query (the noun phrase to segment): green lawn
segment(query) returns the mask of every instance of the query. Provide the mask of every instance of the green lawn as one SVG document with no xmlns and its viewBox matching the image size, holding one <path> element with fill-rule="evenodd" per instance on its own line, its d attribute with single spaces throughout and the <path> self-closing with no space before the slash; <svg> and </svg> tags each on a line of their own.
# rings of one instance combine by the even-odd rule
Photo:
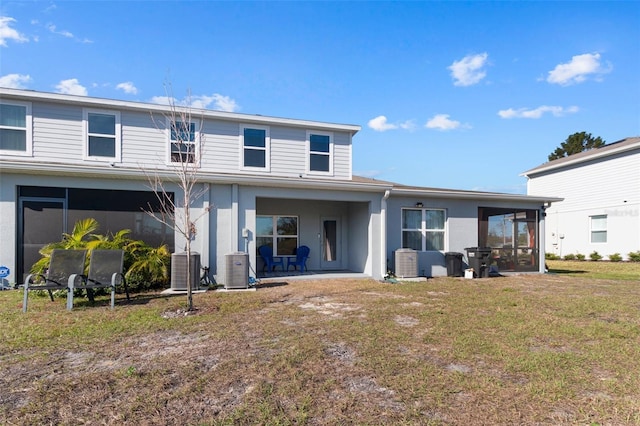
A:
<svg viewBox="0 0 640 426">
<path fill-rule="evenodd" d="M 575 261 L 553 260 L 546 261 L 550 273 L 567 275 L 586 278 L 630 280 L 640 281 L 640 262 L 619 262 L 597 261 Z"/>
<path fill-rule="evenodd" d="M 197 312 L 189 316 L 182 311 L 187 297 L 169 297 L 153 293 L 137 295 L 128 304 L 121 294 L 112 312 L 103 298 L 92 307 L 79 298 L 78 308 L 68 313 L 61 298 L 52 303 L 45 297 L 32 299 L 28 314 L 21 313 L 21 294 L 15 290 L 0 293 L 0 425 L 62 424 L 233 425 L 415 424 L 426 425 L 640 425 L 640 283 L 636 281 L 593 278 L 591 271 L 467 280 L 463 278 L 437 278 L 423 282 L 390 284 L 367 280 L 327 280 L 262 283 L 256 292 L 208 293 L 194 295 Z"/>
</svg>

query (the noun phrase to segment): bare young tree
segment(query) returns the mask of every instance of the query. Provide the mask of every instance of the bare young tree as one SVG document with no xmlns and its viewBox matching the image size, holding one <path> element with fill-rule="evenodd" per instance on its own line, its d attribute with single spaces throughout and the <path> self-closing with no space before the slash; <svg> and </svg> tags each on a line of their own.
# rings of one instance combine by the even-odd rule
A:
<svg viewBox="0 0 640 426">
<path fill-rule="evenodd" d="M 199 184 L 199 172 L 203 154 L 204 138 L 201 131 L 203 123 L 203 117 L 194 120 L 189 92 L 183 105 L 179 105 L 177 100 L 173 96 L 170 86 L 165 85 L 169 107 L 169 111 L 163 114 L 163 120 L 157 121 L 152 113 L 152 119 L 157 129 L 169 133 L 170 143 L 170 173 L 160 173 L 157 167 L 152 171 L 142 168 L 147 177 L 150 189 L 155 193 L 159 203 L 159 211 L 155 211 L 149 206 L 145 213 L 172 229 L 185 239 L 187 300 L 187 311 L 194 311 L 193 299 L 192 254 L 191 244 L 196 235 L 198 220 L 209 213 L 211 207 L 207 206 L 195 216 L 191 207 L 202 197 L 208 188 Z M 174 184 L 180 189 L 182 197 L 180 202 L 172 197 L 166 186 L 170 183 Z"/>
</svg>

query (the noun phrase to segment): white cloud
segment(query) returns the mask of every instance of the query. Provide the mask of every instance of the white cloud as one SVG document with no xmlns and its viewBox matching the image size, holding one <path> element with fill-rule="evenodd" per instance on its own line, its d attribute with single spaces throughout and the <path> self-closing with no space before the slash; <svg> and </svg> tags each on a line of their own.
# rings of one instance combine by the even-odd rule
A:
<svg viewBox="0 0 640 426">
<path fill-rule="evenodd" d="M 389 123 L 386 116 L 382 115 L 371 119 L 368 123 L 368 127 L 376 131 L 382 132 L 390 130 L 401 129 L 409 131 L 415 131 L 416 125 L 414 120 L 407 120 L 403 122 L 397 123 Z"/>
<path fill-rule="evenodd" d="M 234 112 L 240 109 L 240 106 L 232 98 L 218 94 L 214 94 L 211 96 L 203 95 L 191 96 L 190 99 L 186 99 L 180 100 L 172 97 L 164 96 L 155 96 L 151 98 L 150 102 L 165 105 L 188 106 L 199 109 L 211 109 L 228 112 Z M 208 107 L 213 103 L 213 109 Z"/>
<path fill-rule="evenodd" d="M 78 80 L 74 78 L 75 79 L 62 80 L 59 84 L 55 86 L 58 92 L 58 93 L 76 95 L 87 96 L 87 89 L 83 86 L 79 84 Z"/>
<path fill-rule="evenodd" d="M 486 64 L 489 55 L 485 52 L 485 53 L 473 55 L 467 55 L 459 61 L 455 61 L 447 68 L 451 71 L 451 75 L 454 80 L 454 86 L 468 86 L 476 84 L 486 76 L 486 72 L 483 68 Z"/>
<path fill-rule="evenodd" d="M 194 108 L 211 109 L 228 112 L 234 112 L 239 110 L 239 106 L 236 101 L 229 97 L 219 94 L 213 94 L 212 96 L 202 95 L 196 96 L 192 96 L 191 101 L 191 106 Z M 208 107 L 213 103 L 213 109 Z"/>
<path fill-rule="evenodd" d="M 138 93 L 138 90 L 133 83 L 134 82 L 127 81 L 129 82 L 123 82 L 116 85 L 116 89 L 122 90 L 123 91 L 128 94 L 134 94 L 134 95 Z"/>
<path fill-rule="evenodd" d="M 429 119 L 425 125 L 426 128 L 432 129 L 443 130 L 441 131 L 452 130 L 460 127 L 463 125 L 458 121 L 449 119 L 450 115 L 446 114 L 437 114 L 430 119 Z"/>
<path fill-rule="evenodd" d="M 550 106 L 544 105 L 534 109 L 521 108 L 516 110 L 512 108 L 501 110 L 497 114 L 502 118 L 506 119 L 517 118 L 521 118 L 540 119 L 546 112 L 558 117 L 578 112 L 579 108 L 576 106 L 565 107 L 557 106 Z"/>
<path fill-rule="evenodd" d="M 390 130 L 398 129 L 398 126 L 387 122 L 387 117 L 383 115 L 378 116 L 368 121 L 368 127 L 376 131 L 382 132 Z"/>
<path fill-rule="evenodd" d="M 29 75 L 15 74 L 10 74 L 0 77 L 0 87 L 19 89 L 26 89 L 26 83 L 29 83 L 31 81 L 31 77 Z"/>
<path fill-rule="evenodd" d="M 399 127 L 405 130 L 412 131 L 416 129 L 416 125 L 414 120 L 408 120 L 399 124 Z"/>
<path fill-rule="evenodd" d="M 592 75 L 598 78 L 612 70 L 610 63 L 606 68 L 600 62 L 601 57 L 599 53 L 585 54 L 573 56 L 570 62 L 557 65 L 553 70 L 548 72 L 547 82 L 565 86 L 586 81 L 589 76 Z"/>
<path fill-rule="evenodd" d="M 13 28 L 11 28 L 12 23 L 17 21 L 10 17 L 0 16 L 0 46 L 7 47 L 7 40 L 11 40 L 20 43 L 28 41 L 28 38 Z"/>
<path fill-rule="evenodd" d="M 74 36 L 71 32 L 64 30 L 57 30 L 57 29 L 56 25 L 50 23 L 46 25 L 46 27 L 51 33 L 55 34 L 60 35 L 67 38 L 74 38 Z"/>
</svg>

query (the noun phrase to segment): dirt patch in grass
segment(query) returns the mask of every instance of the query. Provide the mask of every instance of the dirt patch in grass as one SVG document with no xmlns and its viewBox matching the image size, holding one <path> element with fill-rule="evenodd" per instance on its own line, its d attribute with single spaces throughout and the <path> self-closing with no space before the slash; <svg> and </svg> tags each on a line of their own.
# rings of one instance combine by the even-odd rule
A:
<svg viewBox="0 0 640 426">
<path fill-rule="evenodd" d="M 113 312 L 103 303 L 66 312 L 63 302 L 34 298 L 26 315 L 19 312 L 20 293 L 0 292 L 0 318 L 4 325 L 0 332 L 0 425 L 62 424 L 153 425 L 294 424 L 323 425 L 328 424 L 525 425 L 640 425 L 640 285 L 629 281 L 583 279 L 562 275 L 525 275 L 488 279 L 439 278 L 420 283 L 387 284 L 368 280 L 297 281 L 259 288 L 252 293 L 209 293 L 195 295 L 196 314 L 185 314 L 183 298 L 138 296 L 131 304 L 121 301 Z"/>
</svg>

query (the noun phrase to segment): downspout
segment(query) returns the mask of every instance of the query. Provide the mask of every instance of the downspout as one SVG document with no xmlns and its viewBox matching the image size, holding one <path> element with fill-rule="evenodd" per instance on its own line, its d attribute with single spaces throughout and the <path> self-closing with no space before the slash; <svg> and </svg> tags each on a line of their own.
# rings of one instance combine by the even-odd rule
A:
<svg viewBox="0 0 640 426">
<path fill-rule="evenodd" d="M 380 239 L 380 245 L 381 255 L 380 264 L 381 270 L 380 268 L 381 277 L 383 278 L 386 276 L 387 272 L 386 258 L 387 254 L 387 231 L 386 227 L 387 221 L 387 200 L 390 196 L 391 190 L 387 189 L 384 194 L 381 201 L 381 208 L 380 219 L 381 223 L 380 228 L 381 232 Z"/>
</svg>

